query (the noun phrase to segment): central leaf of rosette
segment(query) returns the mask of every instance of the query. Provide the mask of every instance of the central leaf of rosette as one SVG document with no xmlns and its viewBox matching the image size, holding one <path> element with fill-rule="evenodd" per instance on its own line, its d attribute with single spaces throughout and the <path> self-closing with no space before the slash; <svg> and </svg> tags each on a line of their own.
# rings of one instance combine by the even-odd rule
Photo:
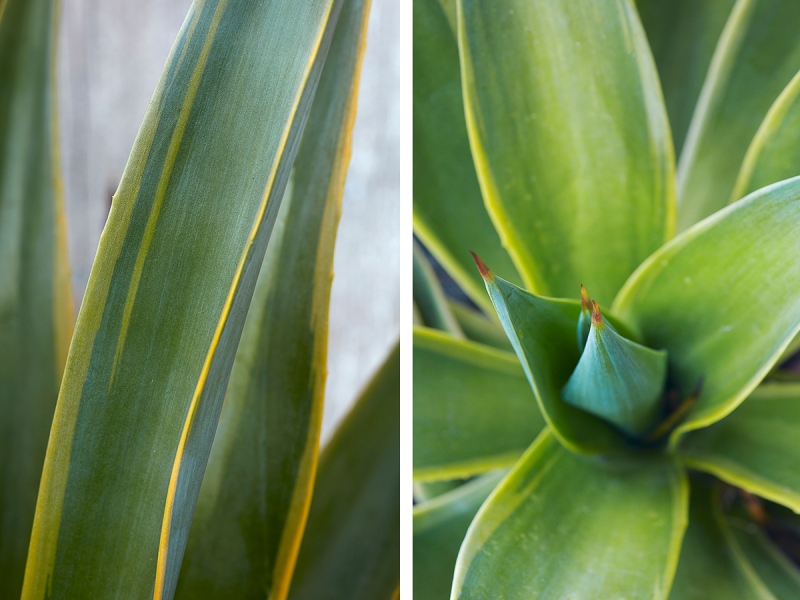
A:
<svg viewBox="0 0 800 600">
<path fill-rule="evenodd" d="M 577 327 L 578 347 L 582 352 L 579 362 L 562 391 L 562 397 L 567 403 L 582 409 L 608 421 L 633 438 L 643 437 L 652 430 L 662 415 L 662 402 L 667 371 L 667 351 L 649 348 L 625 338 L 604 318 L 596 302 L 590 299 L 585 289 L 581 285 L 582 307 Z"/>
</svg>

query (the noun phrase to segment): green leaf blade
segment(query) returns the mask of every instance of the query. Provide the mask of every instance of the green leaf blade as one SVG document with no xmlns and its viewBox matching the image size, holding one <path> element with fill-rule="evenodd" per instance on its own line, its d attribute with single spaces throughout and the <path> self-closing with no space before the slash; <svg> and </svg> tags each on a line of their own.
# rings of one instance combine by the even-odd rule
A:
<svg viewBox="0 0 800 600">
<path fill-rule="evenodd" d="M 719 212 L 681 235 L 657 252 L 634 274 L 618 296 L 613 306 L 614 312 L 640 335 L 642 343 L 652 348 L 662 348 L 668 351 L 671 377 L 683 397 L 688 396 L 702 377 L 702 388 L 692 413 L 673 434 L 672 443 L 683 433 L 715 422 L 733 410 L 756 386 L 775 363 L 800 326 L 800 300 L 795 292 L 800 282 L 800 243 L 795 233 L 800 223 L 800 179 L 793 179 L 761 190 Z"/>
<path fill-rule="evenodd" d="M 502 276 L 515 282 L 520 282 L 514 266 L 486 211 L 471 156 L 462 100 L 461 81 L 456 33 L 447 16 L 455 17 L 455 1 L 449 6 L 453 15 L 447 15 L 439 0 L 413 0 L 413 56 L 414 60 L 413 101 L 414 105 L 413 124 L 414 155 L 413 160 L 413 217 L 415 233 L 471 298 L 482 308 L 491 310 L 479 275 L 475 272 L 469 252 L 475 251 L 493 264 Z"/>
<path fill-rule="evenodd" d="M 768 384 L 755 389 L 752 395 L 727 417 L 709 427 L 693 431 L 686 435 L 679 447 L 680 457 L 692 468 L 712 473 L 723 480 L 760 496 L 800 511 L 800 476 L 797 471 L 797 441 L 800 430 L 800 384 Z"/>
<path fill-rule="evenodd" d="M 708 598 L 724 598 L 728 600 L 773 600 L 771 594 L 758 577 L 742 568 L 742 563 L 736 560 L 729 545 L 729 540 L 721 528 L 720 516 L 713 506 L 713 492 L 708 483 L 694 478 L 691 483 L 689 514 L 689 524 L 684 538 L 677 570 L 669 600 L 704 600 Z"/>
<path fill-rule="evenodd" d="M 460 341 L 432 330 L 414 328 L 414 405 L 413 418 L 414 474 L 417 479 L 437 480 L 471 476 L 495 468 L 512 464 L 533 441 L 544 426 L 544 421 L 523 371 L 513 354 L 470 342 Z"/>
<path fill-rule="evenodd" d="M 607 464 L 577 456 L 564 449 L 547 430 L 538 439 L 485 503 L 476 517 L 459 554 L 452 597 L 461 599 L 555 597 L 595 598 L 638 597 L 666 598 L 676 566 L 687 517 L 687 482 L 685 476 L 673 462 L 659 458 L 623 465 Z"/>
<path fill-rule="evenodd" d="M 345 0 L 295 163 L 259 276 L 239 347 L 187 544 L 176 593 L 177 599 L 260 598 L 266 589 L 270 598 L 286 598 L 310 503 L 317 460 L 324 391 L 328 337 L 328 315 L 334 248 L 349 155 L 370 2 Z"/>
<path fill-rule="evenodd" d="M 626 445 L 622 436 L 607 423 L 599 418 L 564 401 L 561 393 L 580 359 L 576 337 L 577 325 L 581 307 L 580 302 L 541 297 L 527 292 L 492 274 L 480 261 L 479 268 L 483 270 L 486 286 L 502 325 L 514 349 L 537 399 L 543 417 L 561 443 L 575 452 L 594 454 L 616 453 Z"/>
<path fill-rule="evenodd" d="M 620 286 L 641 261 L 672 235 L 674 218 L 673 149 L 655 68 L 637 13 L 629 1 L 508 0 L 487 6 L 475 0 L 461 1 L 459 30 L 463 85 L 468 128 L 474 158 L 485 202 L 527 289 L 546 296 L 575 297 L 583 283 L 601 304 L 609 303 Z"/>
<path fill-rule="evenodd" d="M 636 4 L 656 63 L 668 113 L 676 154 L 680 154 L 717 42 L 736 0 L 707 0 L 700 2 L 693 0 L 638 0 Z"/>
<path fill-rule="evenodd" d="M 422 318 L 424 324 L 429 327 L 445 331 L 457 338 L 464 338 L 464 333 L 451 309 L 443 289 L 431 265 L 419 244 L 414 240 L 413 251 L 413 291 L 414 303 Z"/>
<path fill-rule="evenodd" d="M 616 425 L 632 437 L 640 437 L 653 429 L 662 411 L 662 399 L 666 377 L 667 359 L 666 352 L 653 350 L 631 341 L 617 333 L 614 328 L 605 322 L 596 304 L 588 340 L 577 366 L 562 392 L 562 396 L 569 404 L 585 410 Z"/>
<path fill-rule="evenodd" d="M 800 68 L 800 45 L 796 33 L 800 25 L 800 5 L 790 0 L 738 0 L 726 25 L 715 52 L 692 122 L 678 168 L 678 230 L 682 231 L 725 206 L 729 201 L 746 151 L 771 105 Z"/>
<path fill-rule="evenodd" d="M 472 520 L 480 507 L 505 474 L 501 471 L 493 471 L 471 481 L 448 493 L 414 507 L 413 518 L 414 535 L 413 540 L 413 588 L 414 598 L 418 600 L 443 600 L 449 597 L 457 555 Z"/>
<path fill-rule="evenodd" d="M 59 167 L 55 95 L 55 51 L 58 15 L 57 3 L 49 0 L 6 0 L 0 6 L 0 517 L 0 598 L 19 598 L 46 448 L 73 325 L 73 308 L 66 244 L 66 228 Z"/>
<path fill-rule="evenodd" d="M 194 4 L 174 47 L 136 142 L 109 215 L 71 347 L 47 455 L 26 571 L 23 598 L 62 597 L 172 597 L 194 506 L 247 309 L 333 29 L 329 18 L 336 5 L 319 0 L 297 8 L 296 3 L 232 3 L 223 1 Z"/>
<path fill-rule="evenodd" d="M 800 104 L 797 99 L 800 94 L 800 75 L 796 75 L 774 102 L 754 137 L 748 149 L 743 162 L 730 200 L 735 201 L 756 190 L 779 181 L 800 175 L 800 135 L 797 131 L 800 127 Z"/>
<path fill-rule="evenodd" d="M 289 600 L 337 600 L 341 598 L 364 600 L 394 598 L 400 582 L 400 371 L 399 346 L 397 344 L 322 453 L 310 512 L 289 596 Z"/>
</svg>

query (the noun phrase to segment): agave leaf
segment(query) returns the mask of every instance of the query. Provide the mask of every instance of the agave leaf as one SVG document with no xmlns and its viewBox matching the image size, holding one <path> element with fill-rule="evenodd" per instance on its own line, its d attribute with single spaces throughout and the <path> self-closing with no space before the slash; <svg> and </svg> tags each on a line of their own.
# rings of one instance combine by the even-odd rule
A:
<svg viewBox="0 0 800 600">
<path fill-rule="evenodd" d="M 399 584 L 400 556 L 400 428 L 399 417 L 400 369 L 398 344 L 393 350 L 322 453 L 310 512 L 289 596 L 290 600 L 389 599 L 395 594 Z"/>
<path fill-rule="evenodd" d="M 611 325 L 605 322 L 595 302 L 588 339 L 577 366 L 563 390 L 562 397 L 569 403 L 607 420 L 616 425 L 631 436 L 642 436 L 654 427 L 661 411 L 661 401 L 665 385 L 667 362 L 666 352 L 654 350 L 631 341 L 617 333 Z"/>
<path fill-rule="evenodd" d="M 745 563 L 735 558 L 729 544 L 730 540 L 721 529 L 722 522 L 712 503 L 714 499 L 711 488 L 706 482 L 694 477 L 691 483 L 689 514 L 689 525 L 686 531 L 669 600 L 704 600 L 710 598 L 718 598 L 728 600 L 774 600 L 774 596 L 753 571 L 742 568 Z"/>
<path fill-rule="evenodd" d="M 461 548 L 457 561 L 452 598 L 503 598 L 507 600 L 537 597 L 612 598 L 666 598 L 677 562 L 687 518 L 688 487 L 685 475 L 674 462 L 663 457 L 609 464 L 576 455 L 564 448 L 547 428 L 480 509 Z"/>
<path fill-rule="evenodd" d="M 179 35 L 147 113 L 112 206 L 77 323 L 51 433 L 37 505 L 22 598 L 172 597 L 195 503 L 251 296 L 341 5 L 333 0 L 307 2 L 216 2 L 194 3 Z"/>
<path fill-rule="evenodd" d="M 679 155 L 719 37 L 735 3 L 734 0 L 637 0 L 636 5 L 654 57 L 662 87 L 676 153 Z"/>
<path fill-rule="evenodd" d="M 728 414 L 747 397 L 769 371 L 800 328 L 800 298 L 796 292 L 800 283 L 800 240 L 796 234 L 800 223 L 800 177 L 763 189 L 717 213 L 679 236 L 650 257 L 628 281 L 613 304 L 614 312 L 639 334 L 644 345 L 668 350 L 670 379 L 686 397 L 702 378 L 702 386 L 695 409 L 673 435 L 673 444 L 683 432 L 706 426 Z"/>
<path fill-rule="evenodd" d="M 486 211 L 472 161 L 463 110 L 458 51 L 455 32 L 441 3 L 437 0 L 413 0 L 413 104 L 413 139 L 414 143 L 413 170 L 413 216 L 415 233 L 467 294 L 484 310 L 491 310 L 479 275 L 474 270 L 469 251 L 475 251 L 495 265 L 501 275 L 515 282 L 520 282 L 510 257 L 504 249 Z M 450 1 L 447 8 L 451 17 L 455 17 L 455 1 Z"/>
<path fill-rule="evenodd" d="M 776 600 L 795 600 L 800 594 L 800 571 L 789 559 L 766 535 L 763 529 L 750 522 L 719 514 L 718 520 L 731 552 L 742 571 L 755 578 L 766 587 Z"/>
<path fill-rule="evenodd" d="M 444 331 L 457 338 L 464 339 L 464 334 L 459 324 L 451 310 L 441 285 L 433 269 L 419 244 L 414 240 L 413 253 L 413 294 L 415 304 L 420 312 L 424 324 L 430 327 Z"/>
<path fill-rule="evenodd" d="M 674 214 L 674 158 L 668 125 L 655 67 L 638 15 L 630 0 L 502 0 L 487 5 L 477 0 L 461 0 L 459 32 L 466 116 L 476 169 L 488 210 L 528 289 L 547 296 L 576 297 L 583 283 L 601 304 L 608 303 L 636 266 L 672 235 Z"/>
<path fill-rule="evenodd" d="M 800 68 L 800 38 L 796 35 L 800 25 L 800 4 L 792 0 L 738 0 L 722 33 L 695 111 L 678 167 L 678 230 L 682 231 L 726 205 L 730 199 L 738 173 L 748 147 L 773 102 Z"/>
<path fill-rule="evenodd" d="M 493 309 L 491 309 L 491 315 L 495 317 L 493 320 L 482 313 L 456 301 L 449 301 L 450 309 L 458 322 L 467 339 L 503 350 L 511 351 L 512 347 L 497 319 Z"/>
<path fill-rule="evenodd" d="M 797 98 L 800 93 L 800 72 L 790 82 L 774 102 L 750 144 L 738 175 L 730 200 L 735 201 L 753 191 L 772 183 L 800 175 L 800 103 Z"/>
<path fill-rule="evenodd" d="M 58 16 L 57 3 L 50 0 L 9 0 L 0 4 L 0 516 L 0 598 L 19 598 L 42 468 L 73 321 L 63 201 L 58 161 L 55 109 L 55 41 Z"/>
<path fill-rule="evenodd" d="M 449 479 L 471 476 L 494 468 L 512 465 L 536 437 L 544 426 L 544 421 L 518 360 L 513 354 L 471 342 L 458 340 L 434 330 L 414 328 L 414 364 L 413 457 L 415 478 L 426 480 Z"/>
<path fill-rule="evenodd" d="M 328 338 L 328 313 L 335 241 L 348 162 L 358 90 L 358 79 L 365 43 L 370 0 L 347 0 L 344 4 L 294 165 L 293 173 L 263 263 L 239 347 L 187 545 L 175 597 L 186 598 L 286 598 L 310 503 L 317 460 L 324 391 L 325 367 Z"/>
<path fill-rule="evenodd" d="M 800 474 L 797 469 L 798 457 L 797 441 L 800 434 L 800 383 L 774 384 L 759 386 L 744 403 L 724 419 L 706 428 L 690 432 L 682 441 L 679 447 L 681 458 L 692 468 L 712 473 L 725 481 L 800 512 Z"/>
<path fill-rule="evenodd" d="M 582 303 L 576 301 L 546 298 L 531 294 L 494 275 L 481 261 L 477 259 L 489 293 L 498 315 L 534 392 L 544 419 L 560 442 L 573 451 L 591 454 L 615 452 L 625 446 L 621 436 L 605 421 L 565 402 L 560 393 L 577 365 L 580 357 L 576 339 L 577 325 Z M 607 312 L 606 317 L 621 331 L 628 332 Z"/>
<path fill-rule="evenodd" d="M 472 520 L 480 507 L 505 474 L 503 471 L 491 471 L 437 498 L 414 507 L 413 516 L 413 595 L 416 600 L 444 600 L 449 597 L 457 555 Z"/>
<path fill-rule="evenodd" d="M 451 480 L 429 481 L 415 481 L 413 484 L 413 497 L 415 502 L 426 502 L 453 490 L 464 484 L 464 479 L 455 479 Z"/>
</svg>

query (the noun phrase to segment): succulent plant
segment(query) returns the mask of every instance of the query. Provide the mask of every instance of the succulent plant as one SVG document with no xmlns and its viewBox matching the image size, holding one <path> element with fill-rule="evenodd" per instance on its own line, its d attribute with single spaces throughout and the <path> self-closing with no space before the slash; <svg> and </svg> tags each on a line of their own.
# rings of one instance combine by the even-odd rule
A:
<svg viewBox="0 0 800 600">
<path fill-rule="evenodd" d="M 796 511 L 800 512 L 800 383 L 780 367 L 793 352 L 800 323 L 800 151 L 800 4 L 786 0 L 724 0 L 704 2 L 655 0 L 414 0 L 414 229 L 435 262 L 420 249 L 416 254 L 414 358 L 414 598 L 617 598 L 800 598 Z M 433 270 L 437 261 L 455 287 L 470 300 L 461 305 L 446 297 Z"/>
<path fill-rule="evenodd" d="M 20 598 L 392 598 L 399 585 L 399 359 L 396 347 L 323 452 L 319 453 L 333 251 L 347 167 L 370 0 L 206 0 L 193 3 L 154 93 L 111 208 L 74 330 L 56 137 L 54 68 L 58 3 L 54 0 L 0 0 L 0 599 Z"/>
</svg>

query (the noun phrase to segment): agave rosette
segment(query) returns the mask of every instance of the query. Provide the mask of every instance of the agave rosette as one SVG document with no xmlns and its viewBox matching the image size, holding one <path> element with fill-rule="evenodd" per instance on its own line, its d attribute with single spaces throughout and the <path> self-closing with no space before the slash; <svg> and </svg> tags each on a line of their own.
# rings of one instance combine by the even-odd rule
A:
<svg viewBox="0 0 800 600">
<path fill-rule="evenodd" d="M 772 505 L 800 511 L 797 435 L 800 429 L 800 386 L 785 376 L 769 376 L 793 349 L 800 322 L 800 174 L 796 72 L 800 69 L 800 7 L 789 1 L 747 0 L 714 2 L 511 0 L 501 2 L 414 0 L 414 232 L 482 313 L 454 306 L 429 289 L 439 286 L 433 277 L 415 279 L 415 297 L 438 298 L 436 327 L 415 329 L 414 468 L 420 502 L 415 508 L 415 598 L 497 598 L 768 598 L 798 597 L 800 573 L 777 540 L 793 518 Z M 421 322 L 432 325 L 431 310 L 419 306 Z M 511 345 L 488 333 L 502 327 Z M 480 256 L 476 270 L 468 249 Z M 440 482 L 467 479 L 465 486 Z"/>
</svg>

